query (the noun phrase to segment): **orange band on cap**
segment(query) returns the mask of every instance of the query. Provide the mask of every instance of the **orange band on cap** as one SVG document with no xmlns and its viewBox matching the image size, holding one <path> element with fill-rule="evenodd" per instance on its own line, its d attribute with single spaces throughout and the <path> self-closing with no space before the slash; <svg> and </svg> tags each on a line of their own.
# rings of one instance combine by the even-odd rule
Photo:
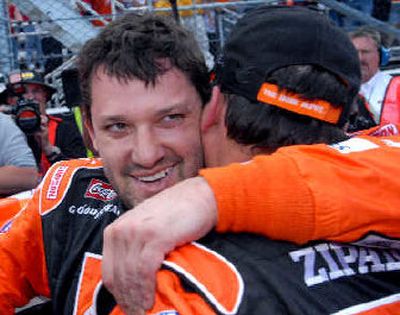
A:
<svg viewBox="0 0 400 315">
<path fill-rule="evenodd" d="M 331 123 L 337 123 L 339 119 L 342 109 L 333 107 L 329 102 L 322 100 L 315 100 L 311 101 L 303 100 L 298 94 L 290 93 L 283 89 L 279 91 L 279 87 L 276 85 L 268 83 L 263 83 L 257 95 L 257 100 L 261 102 L 270 104 L 296 113 L 314 118 Z"/>
</svg>

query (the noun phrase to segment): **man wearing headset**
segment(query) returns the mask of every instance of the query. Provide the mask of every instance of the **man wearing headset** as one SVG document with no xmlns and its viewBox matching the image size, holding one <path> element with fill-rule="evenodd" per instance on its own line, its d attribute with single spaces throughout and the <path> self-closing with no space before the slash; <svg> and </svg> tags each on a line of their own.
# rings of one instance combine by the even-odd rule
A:
<svg viewBox="0 0 400 315">
<path fill-rule="evenodd" d="M 381 36 L 379 32 L 370 28 L 364 27 L 350 33 L 351 39 L 359 54 L 361 67 L 362 81 L 360 93 L 365 100 L 372 117 L 376 124 L 381 124 L 386 122 L 395 123 L 400 123 L 400 77 L 393 77 L 380 71 L 380 66 L 385 65 L 389 58 L 387 49 L 382 46 Z"/>
</svg>

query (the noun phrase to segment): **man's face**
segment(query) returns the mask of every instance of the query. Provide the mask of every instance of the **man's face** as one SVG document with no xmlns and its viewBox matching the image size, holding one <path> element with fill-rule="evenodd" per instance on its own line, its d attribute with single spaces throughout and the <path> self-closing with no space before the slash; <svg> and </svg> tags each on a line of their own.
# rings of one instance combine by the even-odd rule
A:
<svg viewBox="0 0 400 315">
<path fill-rule="evenodd" d="M 124 81 L 106 75 L 103 70 L 99 69 L 92 79 L 92 101 L 91 110 L 92 120 L 88 127 L 93 143 L 104 163 L 105 171 L 107 176 L 127 207 L 132 207 L 145 199 L 186 178 L 197 175 L 199 169 L 203 164 L 203 156 L 200 138 L 201 100 L 196 90 L 183 73 L 175 69 L 170 70 L 157 79 L 155 86 L 151 85 L 147 86 L 140 80 Z"/>
<path fill-rule="evenodd" d="M 40 112 L 43 114 L 47 113 L 46 112 L 46 106 L 48 93 L 46 89 L 46 88 L 39 84 L 31 83 L 27 84 L 23 84 L 23 88 L 24 90 L 23 94 L 22 94 L 24 98 L 28 100 L 32 100 L 38 103 L 40 108 Z M 17 103 L 18 97 L 14 96 L 12 96 L 7 99 L 7 103 L 11 105 L 16 105 Z"/>
<path fill-rule="evenodd" d="M 359 37 L 352 39 L 353 44 L 358 52 L 361 66 L 362 82 L 363 83 L 367 82 L 379 69 L 379 56 L 378 49 L 375 42 L 371 38 L 367 37 Z"/>
</svg>

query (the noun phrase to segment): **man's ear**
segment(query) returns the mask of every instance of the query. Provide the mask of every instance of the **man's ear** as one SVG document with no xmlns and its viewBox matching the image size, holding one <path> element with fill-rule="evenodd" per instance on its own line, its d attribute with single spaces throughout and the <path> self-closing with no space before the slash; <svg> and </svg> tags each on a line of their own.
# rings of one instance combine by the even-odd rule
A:
<svg viewBox="0 0 400 315">
<path fill-rule="evenodd" d="M 209 128 L 218 124 L 222 121 L 224 121 L 224 117 L 221 116 L 226 112 L 223 110 L 225 105 L 225 99 L 218 86 L 212 88 L 212 93 L 210 101 L 206 104 L 203 110 L 202 116 L 201 127 L 201 131 L 204 132 L 208 130 Z"/>
</svg>

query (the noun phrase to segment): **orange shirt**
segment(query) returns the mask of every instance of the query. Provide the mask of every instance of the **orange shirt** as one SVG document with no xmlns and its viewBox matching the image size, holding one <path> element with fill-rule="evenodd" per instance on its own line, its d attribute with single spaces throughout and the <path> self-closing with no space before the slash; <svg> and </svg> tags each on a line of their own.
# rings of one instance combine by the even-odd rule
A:
<svg viewBox="0 0 400 315">
<path fill-rule="evenodd" d="M 246 231 L 260 233 L 274 239 L 290 240 L 299 243 L 304 243 L 310 240 L 324 239 L 347 242 L 354 241 L 370 231 L 375 231 L 395 237 L 400 237 L 400 136 L 398 135 L 378 138 L 369 136 L 356 137 L 334 146 L 320 145 L 291 146 L 282 148 L 272 155 L 255 157 L 252 161 L 242 164 L 236 164 L 219 168 L 202 170 L 201 174 L 213 189 L 217 202 L 219 214 L 217 231 Z"/>
</svg>

